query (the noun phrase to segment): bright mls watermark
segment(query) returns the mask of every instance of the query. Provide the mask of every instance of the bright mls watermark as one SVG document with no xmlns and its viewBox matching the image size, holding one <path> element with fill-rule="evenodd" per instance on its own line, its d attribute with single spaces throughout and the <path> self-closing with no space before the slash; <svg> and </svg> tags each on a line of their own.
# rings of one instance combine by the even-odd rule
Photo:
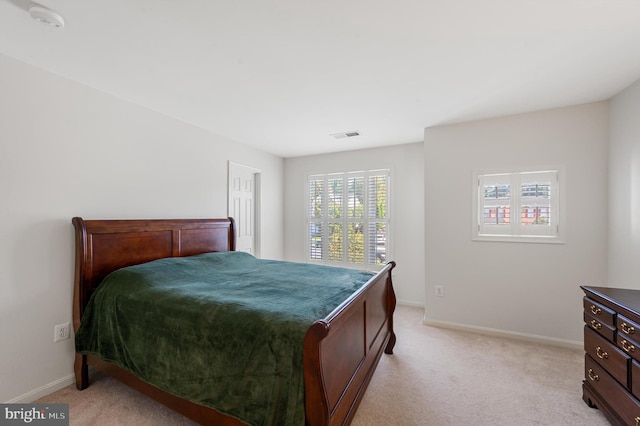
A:
<svg viewBox="0 0 640 426">
<path fill-rule="evenodd" d="M 69 404 L 0 404 L 0 426 L 19 425 L 56 426 L 69 426 Z"/>
</svg>

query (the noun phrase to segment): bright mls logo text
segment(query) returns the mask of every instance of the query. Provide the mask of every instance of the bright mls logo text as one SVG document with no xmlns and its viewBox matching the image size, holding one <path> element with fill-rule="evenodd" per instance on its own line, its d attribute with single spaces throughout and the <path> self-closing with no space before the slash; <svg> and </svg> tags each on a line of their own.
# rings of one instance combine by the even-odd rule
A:
<svg viewBox="0 0 640 426">
<path fill-rule="evenodd" d="M 33 422 L 38 425 L 69 425 L 68 408 L 68 404 L 0 404 L 1 409 L 0 413 L 4 414 L 4 418 L 0 418 L 0 425 L 25 424 L 29 424 Z"/>
</svg>

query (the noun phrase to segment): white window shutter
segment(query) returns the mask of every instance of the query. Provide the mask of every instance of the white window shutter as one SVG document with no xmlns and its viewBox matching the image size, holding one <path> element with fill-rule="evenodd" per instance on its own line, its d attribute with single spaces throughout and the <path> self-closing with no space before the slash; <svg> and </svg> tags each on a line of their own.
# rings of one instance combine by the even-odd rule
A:
<svg viewBox="0 0 640 426">
<path fill-rule="evenodd" d="M 563 242 L 560 236 L 561 222 L 560 189 L 560 174 L 558 169 L 499 173 L 474 172 L 474 189 L 473 240 L 548 242 Z"/>
<path fill-rule="evenodd" d="M 388 170 L 380 170 L 365 172 L 351 172 L 308 176 L 308 191 L 307 236 L 309 251 L 308 260 L 332 264 L 360 265 L 368 267 L 386 263 L 389 250 L 389 185 L 390 175 Z"/>
</svg>

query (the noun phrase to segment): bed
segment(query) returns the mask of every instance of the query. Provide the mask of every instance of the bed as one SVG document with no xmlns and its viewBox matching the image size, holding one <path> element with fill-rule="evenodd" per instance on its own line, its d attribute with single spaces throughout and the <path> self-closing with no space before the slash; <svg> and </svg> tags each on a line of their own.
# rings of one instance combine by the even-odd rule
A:
<svg viewBox="0 0 640 426">
<path fill-rule="evenodd" d="M 389 262 L 325 316 L 315 319 L 306 329 L 301 340 L 302 362 L 304 422 L 308 425 L 327 425 L 350 424 L 383 353 L 392 354 L 396 339 L 393 327 L 393 315 L 396 303 L 391 274 L 396 263 Z M 74 330 L 78 331 L 92 295 L 109 274 L 126 267 L 136 268 L 147 263 L 177 261 L 190 258 L 224 257 L 226 252 L 235 252 L 235 227 L 233 219 L 115 220 L 85 220 L 77 216 L 72 220 L 75 230 L 75 276 L 73 310 Z M 178 395 L 170 389 L 162 389 L 142 379 L 132 372 L 95 354 L 76 352 L 74 366 L 77 389 L 82 390 L 89 386 L 89 367 L 116 378 L 135 389 L 201 424 L 238 425 L 249 423 L 241 418 L 215 409 L 215 404 L 203 404 Z M 263 424 L 271 423 L 266 418 Z"/>
</svg>

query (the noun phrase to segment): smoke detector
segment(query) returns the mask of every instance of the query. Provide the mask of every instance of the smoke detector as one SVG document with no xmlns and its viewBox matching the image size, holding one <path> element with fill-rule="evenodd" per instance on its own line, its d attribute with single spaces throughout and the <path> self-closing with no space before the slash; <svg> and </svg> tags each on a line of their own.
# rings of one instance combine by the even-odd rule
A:
<svg viewBox="0 0 640 426">
<path fill-rule="evenodd" d="M 361 134 L 357 131 L 351 131 L 349 132 L 344 132 L 331 134 L 329 135 L 337 139 L 352 137 L 358 136 Z"/>
<path fill-rule="evenodd" d="M 44 24 L 58 28 L 64 28 L 64 18 L 58 13 L 48 8 L 41 5 L 35 3 L 31 3 L 28 8 L 30 16 L 35 20 Z"/>
</svg>

